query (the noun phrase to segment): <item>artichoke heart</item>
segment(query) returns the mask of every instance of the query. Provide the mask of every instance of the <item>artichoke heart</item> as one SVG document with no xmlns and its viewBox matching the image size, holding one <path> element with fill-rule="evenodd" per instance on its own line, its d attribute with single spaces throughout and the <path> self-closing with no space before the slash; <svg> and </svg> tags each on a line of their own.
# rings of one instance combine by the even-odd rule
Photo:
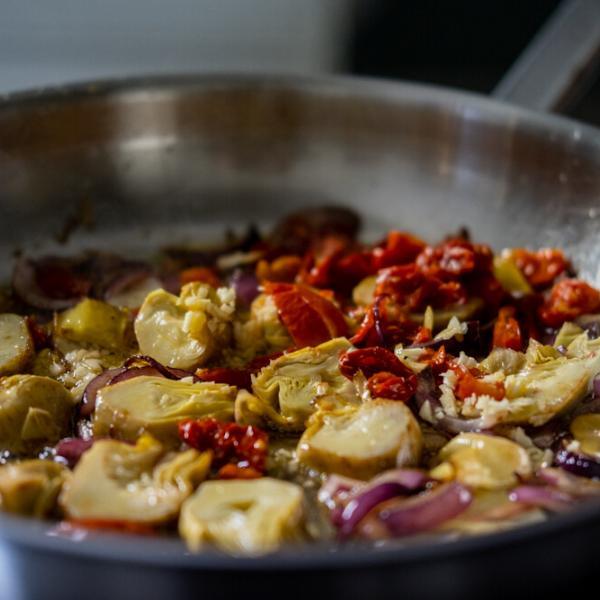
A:
<svg viewBox="0 0 600 600">
<path fill-rule="evenodd" d="M 23 317 L 13 314 L 0 314 L 0 376 L 12 374 L 16 373 L 23 369 L 32 358 L 34 354 L 34 345 L 26 322 Z"/>
<path fill-rule="evenodd" d="M 70 473 L 67 468 L 60 464 L 49 460 L 32 459 L 16 463 L 10 463 L 0 466 L 0 500 L 2 509 L 8 512 L 41 518 L 49 516 L 55 512 L 59 492 Z"/>
<path fill-rule="evenodd" d="M 55 442 L 67 432 L 74 401 L 71 395 L 63 385 L 51 378 L 33 375 L 15 375 L 0 379 L 0 448 L 18 454 L 32 453 L 44 446 Z"/>
<path fill-rule="evenodd" d="M 231 335 L 231 322 L 235 308 L 235 292 L 230 288 L 215 289 L 207 284 L 195 282 L 184 286 L 179 297 L 160 289 L 148 294 L 138 314 L 134 326 L 137 339 L 141 352 L 171 367 L 186 369 L 192 369 L 204 363 L 218 351 L 222 350 L 229 342 Z"/>
<path fill-rule="evenodd" d="M 420 458 L 423 442 L 420 426 L 410 410 L 401 402 L 382 399 L 375 399 L 356 406 L 351 405 L 332 410 L 320 410 L 311 417 L 307 429 L 298 443 L 298 457 L 300 461 L 317 470 L 362 479 L 368 479 L 389 468 L 416 465 Z"/>
<path fill-rule="evenodd" d="M 179 380 L 172 380 L 156 376 L 142 376 L 129 379 L 103 388 L 98 392 L 93 423 L 94 437 L 109 436 L 124 440 L 135 441 L 144 430 L 164 442 L 178 442 L 177 427 L 181 420 L 211 417 L 221 420 L 228 421 L 233 419 L 236 388 L 225 384 Z"/>
<path fill-rule="evenodd" d="M 561 354 L 551 346 L 543 346 L 533 340 L 526 354 L 526 361 L 518 371 L 508 374 L 504 380 L 506 397 L 499 401 L 486 396 L 472 397 L 466 400 L 462 410 L 463 415 L 469 417 L 483 417 L 486 426 L 493 426 L 501 423 L 540 426 L 557 416 L 569 410 L 587 394 L 592 379 L 600 370 L 600 351 L 587 342 L 585 348 L 579 347 L 584 343 L 578 338 L 571 343 L 566 356 Z"/>
<path fill-rule="evenodd" d="M 193 496 L 184 502 L 179 521 L 179 532 L 191 550 L 196 551 L 211 543 L 232 554 L 258 555 L 274 551 L 284 542 L 299 539 L 303 534 L 304 513 L 302 488 L 296 484 L 270 478 L 251 480 L 208 481 L 202 484 Z"/>
<path fill-rule="evenodd" d="M 306 347 L 278 358 L 262 369 L 253 380 L 252 388 L 254 395 L 240 394 L 236 408 L 236 415 L 245 414 L 245 420 L 252 421 L 252 415 L 256 416 L 253 424 L 259 423 L 288 431 L 302 431 L 305 427 L 306 421 L 316 409 L 315 402 L 320 397 L 333 395 L 343 402 L 357 402 L 358 398 L 353 384 L 339 371 L 339 355 L 352 347 L 346 338 L 337 338 L 314 347 Z M 239 405 L 240 400 L 245 402 L 243 409 Z"/>
<path fill-rule="evenodd" d="M 55 334 L 73 342 L 89 344 L 103 348 L 117 350 L 127 346 L 129 341 L 130 333 L 130 322 L 126 312 L 102 301 L 86 298 L 72 308 L 57 316 L 55 322 Z"/>
<path fill-rule="evenodd" d="M 503 437 L 472 433 L 463 433 L 458 435 L 442 448 L 439 454 L 439 459 L 450 464 L 454 473 L 454 478 L 464 484 L 477 489 L 498 490 L 509 488 L 519 483 L 519 478 L 526 478 L 532 475 L 532 467 L 529 456 L 526 450 L 518 444 Z"/>
<path fill-rule="evenodd" d="M 82 456 L 71 477 L 65 484 L 58 500 L 69 518 L 84 519 L 112 520 L 152 524 L 166 522 L 176 517 L 183 502 L 206 477 L 210 467 L 211 453 L 201 453 L 192 449 L 178 454 L 166 453 L 165 446 L 147 434 L 141 436 L 135 445 L 113 440 L 99 440 Z"/>
</svg>

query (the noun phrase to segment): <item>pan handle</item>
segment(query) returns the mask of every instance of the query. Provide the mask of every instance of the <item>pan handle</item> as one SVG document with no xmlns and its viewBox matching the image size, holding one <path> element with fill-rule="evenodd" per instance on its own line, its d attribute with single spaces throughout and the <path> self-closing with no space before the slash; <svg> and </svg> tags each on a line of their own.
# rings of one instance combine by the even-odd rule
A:
<svg viewBox="0 0 600 600">
<path fill-rule="evenodd" d="M 600 0 L 563 0 L 521 55 L 493 90 L 492 95 L 496 98 L 541 111 L 564 111 L 583 94 L 592 83 L 596 71 L 600 64 Z"/>
</svg>

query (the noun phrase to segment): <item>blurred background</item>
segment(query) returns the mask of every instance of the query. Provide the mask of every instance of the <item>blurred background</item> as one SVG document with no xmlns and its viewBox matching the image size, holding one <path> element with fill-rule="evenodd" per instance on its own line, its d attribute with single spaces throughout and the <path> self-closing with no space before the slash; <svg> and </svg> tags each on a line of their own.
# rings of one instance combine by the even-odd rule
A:
<svg viewBox="0 0 600 600">
<path fill-rule="evenodd" d="M 0 0 L 0 93 L 60 83 L 118 76 L 206 71 L 299 73 L 303 74 L 344 73 L 428 82 L 489 93 L 557 7 L 561 0 L 421 0 L 412 2 L 391 0 Z M 600 81 L 594 80 L 566 112 L 571 115 L 600 126 Z"/>
</svg>

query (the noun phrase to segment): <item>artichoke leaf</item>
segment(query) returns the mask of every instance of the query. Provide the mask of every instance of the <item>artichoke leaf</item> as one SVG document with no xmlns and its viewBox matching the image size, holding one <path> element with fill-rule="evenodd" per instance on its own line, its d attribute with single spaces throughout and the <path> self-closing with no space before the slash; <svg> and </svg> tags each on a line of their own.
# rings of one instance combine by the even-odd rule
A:
<svg viewBox="0 0 600 600">
<path fill-rule="evenodd" d="M 225 551 L 238 555 L 258 555 L 274 551 L 284 542 L 299 539 L 304 536 L 304 505 L 302 488 L 296 484 L 270 478 L 262 478 L 251 480 L 210 481 L 201 484 L 196 493 L 184 502 L 179 521 L 179 533 L 192 551 L 198 551 L 208 544 L 214 544 Z"/>
<path fill-rule="evenodd" d="M 51 444 L 67 433 L 71 414 L 74 404 L 72 396 L 62 384 L 48 377 L 33 375 L 14 375 L 0 379 L 0 447 L 16 454 L 34 453 L 46 444 Z"/>
<path fill-rule="evenodd" d="M 46 517 L 54 513 L 56 508 L 58 495 L 64 483 L 70 474 L 67 468 L 60 464 L 49 460 L 32 459 L 0 466 L 0 500 L 2 509 L 8 512 L 41 518 Z"/>
<path fill-rule="evenodd" d="M 177 454 L 167 453 L 166 448 L 157 440 L 146 433 L 133 445 L 115 440 L 99 440 L 82 456 L 71 477 L 62 490 L 59 501 L 68 516 L 75 519 L 111 520 L 151 524 L 164 523 L 176 517 L 183 502 L 208 475 L 211 459 L 210 452 L 201 453 L 192 449 Z"/>
<path fill-rule="evenodd" d="M 270 423 L 272 427 L 289 431 L 302 431 L 305 427 L 306 421 L 316 409 L 316 403 L 319 398 L 333 395 L 345 402 L 358 402 L 358 397 L 353 383 L 341 374 L 339 367 L 339 355 L 353 347 L 346 338 L 337 338 L 314 347 L 306 347 L 273 360 L 253 378 L 252 387 L 253 393 L 257 401 L 249 401 L 244 395 L 246 413 L 255 411 L 263 421 Z"/>
<path fill-rule="evenodd" d="M 0 314 L 0 376 L 14 374 L 24 369 L 33 357 L 34 353 L 34 345 L 26 322 L 24 318 L 15 314 Z"/>
<path fill-rule="evenodd" d="M 307 428 L 299 442 L 297 452 L 299 461 L 319 471 L 338 474 L 361 479 L 368 479 L 385 470 L 396 467 L 417 465 L 420 458 L 423 444 L 422 434 L 419 424 L 408 407 L 401 402 L 383 399 L 376 399 L 359 405 L 350 405 L 332 410 L 320 410 L 311 417 Z"/>
<path fill-rule="evenodd" d="M 194 382 L 186 380 L 174 380 L 152 376 L 142 376 L 130 379 L 102 388 L 97 394 L 95 411 L 93 419 L 93 429 L 95 437 L 109 436 L 128 441 L 135 441 L 142 432 L 147 432 L 166 443 L 178 443 L 177 427 L 179 422 L 186 419 L 195 419 L 211 417 L 228 422 L 233 419 L 236 388 L 228 385 L 210 382 Z"/>
<path fill-rule="evenodd" d="M 196 282 L 183 286 L 179 297 L 160 289 L 152 292 L 146 297 L 135 320 L 134 329 L 141 352 L 168 366 L 189 370 L 201 365 L 229 343 L 232 327 L 231 322 L 235 308 L 235 292 L 230 288 L 221 288 L 215 289 L 208 284 Z"/>
</svg>

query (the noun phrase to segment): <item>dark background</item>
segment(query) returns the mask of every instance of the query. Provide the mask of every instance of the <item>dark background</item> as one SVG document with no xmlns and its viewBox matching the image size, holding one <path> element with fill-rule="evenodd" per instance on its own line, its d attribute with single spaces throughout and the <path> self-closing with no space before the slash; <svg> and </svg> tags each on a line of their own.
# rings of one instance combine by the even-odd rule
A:
<svg viewBox="0 0 600 600">
<path fill-rule="evenodd" d="M 372 0 L 358 6 L 349 48 L 348 69 L 357 74 L 433 83 L 485 93 L 490 92 L 531 40 L 544 22 L 559 4 L 559 0 L 459 0 L 449 1 L 423 0 L 409 3 L 398 0 Z M 595 85 L 567 111 L 572 116 L 600 126 L 600 78 L 596 78 Z"/>
</svg>

